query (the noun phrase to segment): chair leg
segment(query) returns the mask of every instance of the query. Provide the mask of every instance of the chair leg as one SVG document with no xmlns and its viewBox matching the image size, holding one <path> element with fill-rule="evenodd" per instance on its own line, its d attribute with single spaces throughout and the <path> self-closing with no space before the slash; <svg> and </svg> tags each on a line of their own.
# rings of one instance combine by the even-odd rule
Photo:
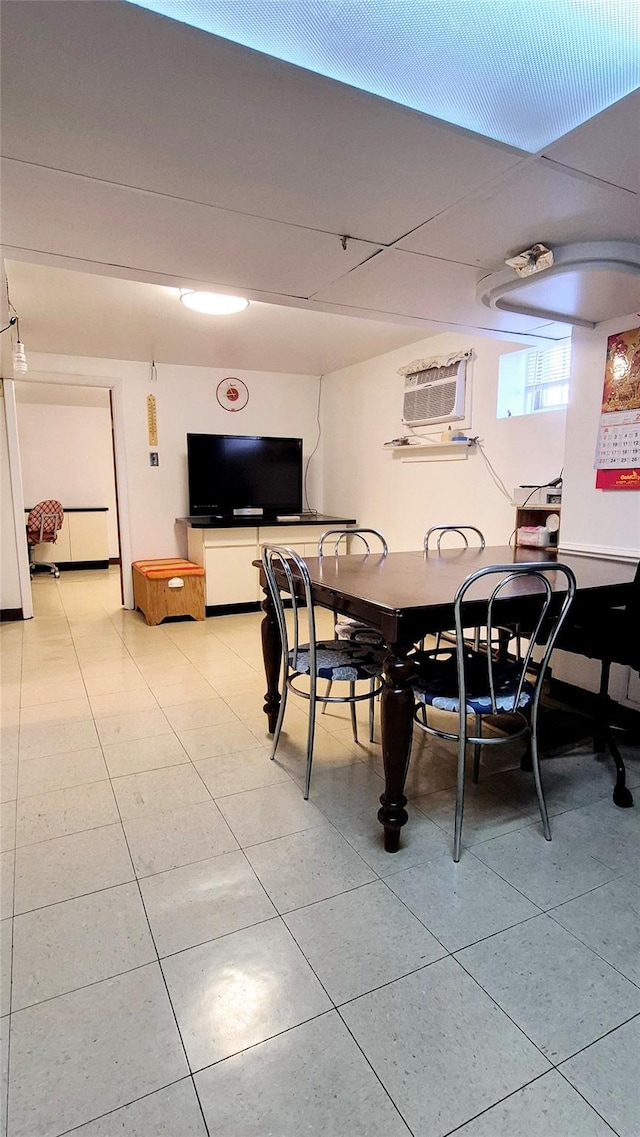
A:
<svg viewBox="0 0 640 1137">
<path fill-rule="evenodd" d="M 617 777 L 613 792 L 613 801 L 618 807 L 625 808 L 630 808 L 633 804 L 633 797 L 631 792 L 626 785 L 626 774 L 624 762 L 614 739 L 611 728 L 607 726 L 606 737 L 607 744 L 614 761 L 616 768 Z"/>
<path fill-rule="evenodd" d="M 352 701 L 350 704 L 350 708 L 352 728 L 353 739 L 356 744 L 358 742 L 356 704 Z M 355 695 L 355 682 L 350 680 L 349 690 L 351 698 L 353 699 Z"/>
<path fill-rule="evenodd" d="M 454 847 L 453 857 L 455 863 L 459 862 L 461 853 L 461 842 L 463 817 L 466 747 L 466 720 L 464 720 L 464 727 L 461 727 L 458 745 L 457 784 L 455 814 Z"/>
<path fill-rule="evenodd" d="M 600 687 L 598 699 L 598 711 L 594 736 L 594 749 L 598 752 L 603 752 L 608 748 L 615 763 L 617 776 L 613 794 L 613 800 L 616 805 L 622 808 L 627 808 L 633 806 L 633 798 L 631 792 L 626 786 L 626 772 L 624 762 L 614 739 L 612 729 L 610 725 L 610 707 L 611 701 L 608 691 L 611 664 L 609 660 L 603 660 L 602 665 Z"/>
<path fill-rule="evenodd" d="M 288 686 L 286 680 L 286 676 L 283 675 L 282 686 L 282 692 L 276 725 L 274 732 L 271 760 L 274 760 L 280 737 L 284 716 L 288 692 Z"/>
<path fill-rule="evenodd" d="M 313 749 L 316 718 L 316 681 L 312 678 L 311 682 L 309 706 L 308 738 L 307 743 L 307 759 L 304 794 L 304 799 L 308 801 L 310 790 L 310 785 L 313 755 Z"/>
<path fill-rule="evenodd" d="M 326 697 L 327 699 L 330 695 L 332 687 L 332 680 L 329 680 L 326 692 Z M 325 700 L 321 713 L 325 715 L 328 706 L 327 702 Z"/>
<path fill-rule="evenodd" d="M 375 699 L 373 695 L 375 688 L 375 679 L 372 679 L 370 685 L 371 697 L 369 701 L 369 742 L 373 743 L 375 740 L 374 724 L 375 716 Z"/>
<path fill-rule="evenodd" d="M 474 747 L 473 779 L 473 783 L 477 784 L 479 780 L 479 770 L 481 754 L 481 743 L 476 743 Z M 476 737 L 480 737 L 482 733 L 482 719 L 481 715 L 477 714 L 475 716 L 475 731 Z"/>
<path fill-rule="evenodd" d="M 533 774 L 540 812 L 544 837 L 547 841 L 551 841 L 551 832 L 547 809 L 543 791 L 540 768 L 538 747 L 537 726 L 537 712 L 533 713 L 531 725 L 531 754 Z"/>
</svg>

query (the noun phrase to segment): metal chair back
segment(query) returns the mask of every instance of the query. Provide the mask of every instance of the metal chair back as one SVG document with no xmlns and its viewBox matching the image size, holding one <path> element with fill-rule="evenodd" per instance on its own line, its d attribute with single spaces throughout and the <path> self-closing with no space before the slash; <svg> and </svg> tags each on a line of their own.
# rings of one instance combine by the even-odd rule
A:
<svg viewBox="0 0 640 1137">
<path fill-rule="evenodd" d="M 297 656 L 301 641 L 300 630 L 300 611 L 305 608 L 309 643 L 311 676 L 316 676 L 316 634 L 314 609 L 311 598 L 311 582 L 306 562 L 290 547 L 265 544 L 262 548 L 261 560 L 267 584 L 274 606 L 280 634 L 283 652 L 284 674 L 286 675 L 290 653 L 293 670 L 297 670 Z M 281 586 L 276 575 L 278 571 L 283 573 L 287 585 L 286 592 L 291 601 L 291 606 L 293 621 L 293 647 L 290 646 L 290 639 Z"/>
<path fill-rule="evenodd" d="M 500 576 L 487 599 L 482 602 L 482 620 L 487 629 L 487 643 L 492 644 L 499 628 L 504 627 L 504 614 L 494 618 L 494 613 L 501 600 L 508 599 L 509 585 L 528 577 L 534 586 L 531 590 L 534 617 L 527 629 L 528 647 L 512 665 L 519 668 L 519 677 L 511 711 L 499 707 L 496 692 L 496 680 L 498 669 L 504 665 L 491 651 L 487 651 L 487 664 L 491 713 L 517 713 L 526 677 L 531 668 L 534 650 L 542 648 L 542 655 L 536 662 L 537 673 L 535 682 L 532 711 L 536 714 L 544 677 L 552 651 L 575 594 L 576 582 L 572 570 L 560 563 L 550 561 L 488 566 L 470 575 L 459 588 L 454 599 L 454 615 L 456 638 L 459 648 L 457 655 L 458 688 L 461 709 L 467 706 L 467 655 L 463 649 L 465 623 L 469 625 L 469 618 L 464 615 L 464 604 L 469 602 L 468 594 L 478 580 L 488 576 Z M 561 575 L 566 582 L 566 591 L 559 608 L 549 577 Z M 533 603 L 537 596 L 537 608 Z"/>
<path fill-rule="evenodd" d="M 486 543 L 483 533 L 476 527 L 472 525 L 455 525 L 440 525 L 429 528 L 424 538 L 423 546 L 425 554 L 429 552 L 430 539 L 434 534 L 438 534 L 436 545 L 437 551 L 440 551 L 443 536 L 448 533 L 455 533 L 462 537 L 465 547 L 469 547 L 469 542 L 467 534 L 474 533 L 479 539 L 481 549 L 485 549 Z"/>
<path fill-rule="evenodd" d="M 334 555 L 338 555 L 340 543 L 351 537 L 357 537 L 364 544 L 367 556 L 371 553 L 371 547 L 367 537 L 373 538 L 380 543 L 382 556 L 386 556 L 388 552 L 388 546 L 386 540 L 379 531 L 368 528 L 336 528 L 325 531 L 318 540 L 318 555 L 321 559 L 325 554 L 325 544 L 330 537 L 336 537 L 332 551 Z"/>
</svg>

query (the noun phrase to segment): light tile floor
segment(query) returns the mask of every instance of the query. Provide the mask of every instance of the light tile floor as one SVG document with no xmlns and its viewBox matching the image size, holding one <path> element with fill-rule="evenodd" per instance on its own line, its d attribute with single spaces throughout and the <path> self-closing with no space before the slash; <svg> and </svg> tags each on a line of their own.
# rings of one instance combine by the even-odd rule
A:
<svg viewBox="0 0 640 1137">
<path fill-rule="evenodd" d="M 517 746 L 482 760 L 482 785 L 470 788 L 462 860 L 450 860 L 455 759 L 448 745 L 417 739 L 408 779 L 410 817 L 398 855 L 385 855 L 376 814 L 382 783 L 379 744 L 353 744 L 345 708 L 319 715 L 311 802 L 302 799 L 306 709 L 290 703 L 278 762 L 269 762 L 258 613 L 151 627 L 119 606 L 117 573 L 77 573 L 34 580 L 35 620 L 2 625 L 1 1051 L 1 1134 L 10 1137 L 259 1137 L 321 1134 L 333 1137 L 583 1137 L 640 1135 L 640 810 L 620 811 L 611 802 L 612 771 L 585 746 L 544 763 L 554 841 L 542 840 L 530 776 L 519 772 Z M 640 786 L 640 754 L 627 748 L 631 786 Z"/>
</svg>

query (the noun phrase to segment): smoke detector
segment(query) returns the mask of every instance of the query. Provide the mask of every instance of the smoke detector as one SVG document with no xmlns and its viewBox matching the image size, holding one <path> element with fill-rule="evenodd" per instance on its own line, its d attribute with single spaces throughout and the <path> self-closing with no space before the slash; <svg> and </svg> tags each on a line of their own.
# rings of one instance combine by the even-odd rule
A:
<svg viewBox="0 0 640 1137">
<path fill-rule="evenodd" d="M 505 260 L 505 264 L 514 269 L 518 276 L 525 277 L 552 267 L 554 260 L 554 256 L 552 250 L 542 244 L 537 243 L 512 258 Z"/>
</svg>

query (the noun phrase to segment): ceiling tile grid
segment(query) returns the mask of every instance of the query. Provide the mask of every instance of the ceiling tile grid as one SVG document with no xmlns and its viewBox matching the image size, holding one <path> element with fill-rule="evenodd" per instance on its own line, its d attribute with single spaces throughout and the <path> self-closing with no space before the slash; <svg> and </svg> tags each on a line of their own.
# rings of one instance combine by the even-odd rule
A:
<svg viewBox="0 0 640 1137">
<path fill-rule="evenodd" d="M 376 253 L 378 246 L 350 239 L 344 249 L 338 237 L 307 229 L 238 214 L 76 176 L 5 160 L 2 166 L 4 243 L 101 263 L 199 279 L 217 285 L 267 291 L 305 298 Z"/>
<path fill-rule="evenodd" d="M 595 239 L 635 239 L 640 232 L 640 197 L 632 192 L 559 167 L 542 157 L 528 164 L 523 169 L 504 177 L 489 193 L 481 194 L 431 220 L 399 243 L 400 249 L 478 266 L 491 271 L 501 268 L 506 258 L 536 243 L 552 244 Z"/>
</svg>

